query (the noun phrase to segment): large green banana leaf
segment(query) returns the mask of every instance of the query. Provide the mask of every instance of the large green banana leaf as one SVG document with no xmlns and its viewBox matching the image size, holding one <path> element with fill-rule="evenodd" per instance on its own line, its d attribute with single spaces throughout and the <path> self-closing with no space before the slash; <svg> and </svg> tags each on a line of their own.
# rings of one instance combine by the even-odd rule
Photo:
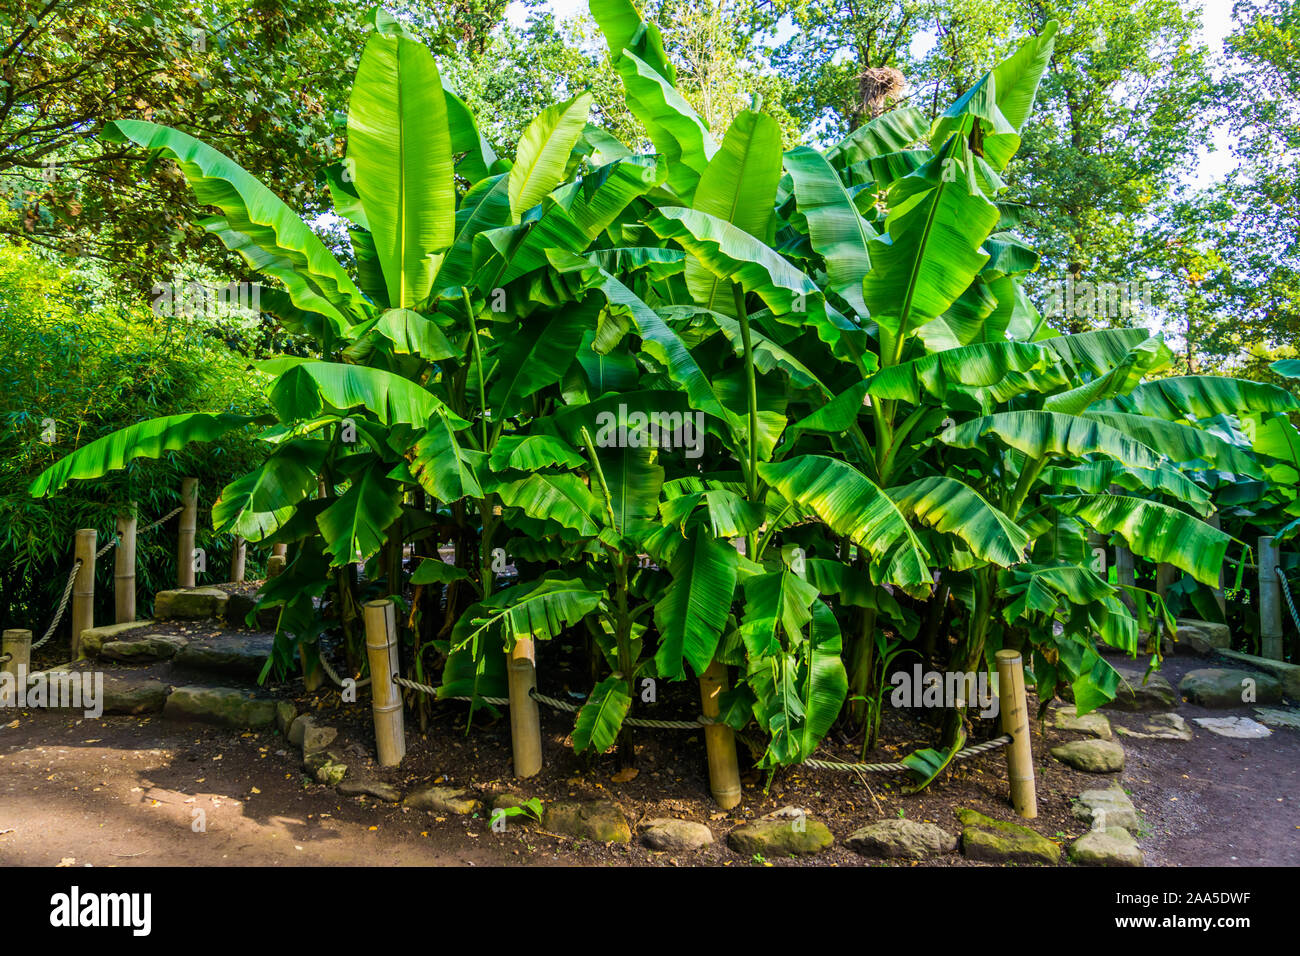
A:
<svg viewBox="0 0 1300 956">
<path fill-rule="evenodd" d="M 769 657 L 749 658 L 747 680 L 756 697 L 753 709 L 756 719 L 771 736 L 768 748 L 759 764 L 764 767 L 797 763 L 811 756 L 840 713 L 848 688 L 847 675 L 841 658 L 842 642 L 839 627 L 830 608 L 820 600 L 813 603 L 808 639 L 782 654 Z"/>
<path fill-rule="evenodd" d="M 660 633 L 660 643 L 654 659 L 660 675 L 672 680 L 685 678 L 684 663 L 688 663 L 697 675 L 702 674 L 712 660 L 730 611 L 737 578 L 738 552 L 726 542 L 717 540 L 701 525 L 697 525 L 685 542 L 676 549 L 670 568 L 672 582 L 655 607 L 655 620 Z"/>
<path fill-rule="evenodd" d="M 985 131 L 981 137 L 984 158 L 998 171 L 1003 170 L 1020 146 L 1019 132 L 1030 114 L 1041 78 L 1051 59 L 1059 26 L 1057 21 L 1050 19 L 1039 34 L 1024 42 L 1016 52 L 983 77 L 936 120 L 930 135 L 931 143 L 941 143 L 960 128 L 965 116 L 972 115 L 978 118 Z"/>
<path fill-rule="evenodd" d="M 535 473 L 521 479 L 501 481 L 483 481 L 484 491 L 498 494 L 505 505 L 519 508 L 532 518 L 551 520 L 584 536 L 593 536 L 599 531 L 595 518 L 602 510 L 598 501 L 586 484 L 577 475 Z"/>
<path fill-rule="evenodd" d="M 954 535 L 966 543 L 979 559 L 1004 567 L 1022 563 L 1031 540 L 1030 536 L 1005 514 L 964 483 L 948 476 L 930 476 L 896 488 L 889 489 L 888 493 L 905 516 L 910 516 L 942 533 Z"/>
<path fill-rule="evenodd" d="M 1201 420 L 1220 414 L 1233 414 L 1300 411 L 1300 401 L 1289 392 L 1275 385 L 1218 376 L 1190 375 L 1153 380 L 1138 386 L 1129 394 L 1113 403 L 1115 410 L 1135 412 L 1139 414 L 1174 421 L 1193 416 Z"/>
<path fill-rule="evenodd" d="M 931 162 L 894 184 L 889 191 L 890 214 L 886 220 L 886 234 L 873 239 L 869 248 L 873 269 L 864 278 L 863 293 L 867 308 L 881 330 L 882 366 L 894 364 L 901 358 L 903 342 L 910 332 L 945 313 L 967 289 L 988 259 L 980 244 L 998 223 L 998 208 L 981 193 L 970 171 L 970 151 L 964 140 L 954 137 Z"/>
<path fill-rule="evenodd" d="M 422 44 L 398 35 L 375 33 L 367 40 L 348 107 L 348 160 L 355 172 L 355 186 L 362 203 L 386 281 L 390 306 L 397 308 L 416 307 L 428 297 L 439 260 L 455 238 L 455 198 L 453 154 L 446 99 L 433 57 Z"/>
<path fill-rule="evenodd" d="M 573 626 L 600 604 L 603 595 L 586 587 L 580 580 L 566 578 L 556 573 L 535 582 L 519 584 L 498 592 L 488 600 L 471 606 L 453 628 L 451 641 L 454 648 L 464 647 L 486 635 L 502 639 L 507 652 L 519 638 L 548 639 L 555 637 L 566 627 Z"/>
<path fill-rule="evenodd" d="M 317 516 L 316 521 L 324 540 L 326 550 L 331 557 L 331 566 L 340 566 L 369 559 L 384 546 L 386 529 L 402 516 L 398 485 L 384 476 L 378 467 L 368 467 L 354 479 L 345 493 Z"/>
<path fill-rule="evenodd" d="M 1103 375 L 1127 360 L 1133 348 L 1150 338 L 1149 332 L 1139 328 L 1117 328 L 1064 335 L 1055 335 L 1036 341 L 1043 347 L 1055 351 L 1070 366 L 1084 369 L 1094 375 Z"/>
<path fill-rule="evenodd" d="M 465 497 L 482 498 L 483 492 L 470 458 L 462 449 L 456 436 L 456 430 L 445 411 L 441 409 L 429 418 L 427 429 L 417 442 L 410 465 L 411 476 L 439 502 L 452 503 Z"/>
<path fill-rule="evenodd" d="M 589 749 L 598 754 L 605 752 L 614 744 L 631 705 L 631 699 L 627 692 L 627 682 L 620 676 L 610 676 L 597 684 L 579 711 L 572 734 L 572 744 L 575 752 L 582 752 Z"/>
<path fill-rule="evenodd" d="M 740 630 L 750 660 L 779 655 L 786 648 L 793 649 L 805 640 L 803 629 L 811 620 L 811 607 L 820 594 L 816 587 L 788 569 L 748 577 L 744 583 L 745 605 Z"/>
<path fill-rule="evenodd" d="M 1055 355 L 1034 344 L 1015 342 L 985 342 L 941 351 L 882 369 L 870 379 L 868 393 L 878 398 L 919 403 L 922 391 L 941 401 L 947 398 L 949 390 L 955 386 L 984 388 L 997 385 L 1012 372 L 1031 373 L 1057 364 Z"/>
<path fill-rule="evenodd" d="M 1172 466 L 1162 465 L 1154 469 L 1132 468 L 1112 459 L 1103 459 L 1074 465 L 1046 468 L 1041 475 L 1043 483 L 1054 489 L 1073 488 L 1091 494 L 1105 493 L 1112 485 L 1131 491 L 1139 489 L 1163 493 L 1194 507 L 1204 515 L 1210 511 L 1210 494 Z"/>
<path fill-rule="evenodd" d="M 259 417 L 228 414 L 187 413 L 151 419 L 113 432 L 87 444 L 61 459 L 37 476 L 28 488 L 28 493 L 35 497 L 42 497 L 58 491 L 75 479 L 83 480 L 101 477 L 109 472 L 123 468 L 129 462 L 138 458 L 157 458 L 170 451 L 177 451 L 191 442 L 211 442 L 233 430 L 264 419 Z"/>
<path fill-rule="evenodd" d="M 716 144 L 705 123 L 669 80 L 632 52 L 625 49 L 615 64 L 623 83 L 629 108 L 644 126 L 655 148 L 668 161 L 668 184 L 684 199 L 689 199 L 717 148 Z"/>
<path fill-rule="evenodd" d="M 224 241 L 238 235 L 265 254 L 265 262 L 277 262 L 275 276 L 282 279 L 296 270 L 301 281 L 355 322 L 367 317 L 369 307 L 359 289 L 323 243 L 294 212 L 269 189 L 232 160 L 198 140 L 175 129 L 139 120 L 114 120 L 106 124 L 104 136 L 108 141 L 132 141 L 147 149 L 163 150 L 175 157 L 200 203 L 222 209 L 224 229 L 214 230 Z M 311 302 L 294 300 L 303 309 L 313 309 Z M 295 286 L 285 283 L 292 295 Z"/>
<path fill-rule="evenodd" d="M 276 531 L 293 511 L 294 507 L 316 489 L 329 446 L 328 442 L 320 439 L 300 438 L 283 443 L 257 468 L 227 485 L 220 494 L 212 509 L 214 531 L 234 533 L 250 541 L 259 541 Z"/>
<path fill-rule="evenodd" d="M 1258 465 L 1248 450 L 1238 448 L 1213 433 L 1187 425 L 1150 416 L 1106 411 L 1088 411 L 1082 417 L 1109 426 L 1143 443 L 1178 463 L 1193 463 L 1199 461 L 1244 475 L 1258 478 L 1263 477 Z"/>
<path fill-rule="evenodd" d="M 847 535 L 876 559 L 871 562 L 873 581 L 892 584 L 915 596 L 928 596 L 932 582 L 928 554 L 893 500 L 882 490 L 848 463 L 819 455 L 804 455 L 779 463 L 759 464 L 759 476 L 789 501 L 808 506 L 836 533 Z"/>
<path fill-rule="evenodd" d="M 1230 536 L 1186 513 L 1160 503 L 1124 496 L 1097 495 L 1055 500 L 1056 507 L 1064 514 L 1078 516 L 1102 534 L 1118 533 L 1134 553 L 1155 561 L 1174 565 L 1208 586 L 1218 587 Z"/>
<path fill-rule="evenodd" d="M 839 169 L 876 158 L 903 151 L 928 135 L 928 125 L 925 112 L 914 106 L 905 106 L 890 111 L 860 126 L 826 152 L 826 159 Z"/>
<path fill-rule="evenodd" d="M 938 440 L 955 447 L 972 448 L 982 446 L 984 437 L 992 435 L 1032 459 L 1040 459 L 1052 455 L 1072 458 L 1092 454 L 1106 455 L 1132 467 L 1153 469 L 1159 466 L 1160 458 L 1156 451 L 1110 426 L 1097 421 L 1059 413 L 1039 411 L 1013 411 L 999 413 L 949 427 L 938 436 Z"/>
<path fill-rule="evenodd" d="M 868 244 L 876 235 L 875 229 L 862 218 L 834 168 L 820 153 L 813 149 L 800 146 L 786 153 L 784 164 L 793 181 L 793 190 L 798 210 L 806 218 L 811 245 L 825 263 L 829 288 L 862 317 L 868 313 L 862 293 L 862 278 L 871 268 Z"/>
<path fill-rule="evenodd" d="M 415 383 L 385 370 L 354 365 L 316 361 L 301 361 L 280 372 L 268 390 L 269 401 L 283 422 L 289 422 L 313 418 L 331 410 L 344 411 L 362 406 L 375 415 L 383 425 L 403 423 L 422 427 L 434 413 L 446 408 L 438 398 Z M 459 428 L 467 427 L 467 423 L 448 412 L 449 420 Z M 268 363 L 262 363 L 264 368 L 273 367 Z"/>
<path fill-rule="evenodd" d="M 513 221 L 518 222 L 522 213 L 538 203 L 562 181 L 572 149 L 583 132 L 593 99 L 590 93 L 584 93 L 564 103 L 547 108 L 531 122 L 518 143 L 515 162 L 510 171 L 508 190 Z"/>
</svg>

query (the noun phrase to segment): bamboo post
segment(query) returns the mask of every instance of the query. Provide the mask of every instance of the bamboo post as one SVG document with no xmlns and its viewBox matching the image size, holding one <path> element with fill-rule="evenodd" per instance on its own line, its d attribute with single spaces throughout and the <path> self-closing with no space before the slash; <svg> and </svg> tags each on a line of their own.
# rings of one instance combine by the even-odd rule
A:
<svg viewBox="0 0 1300 956">
<path fill-rule="evenodd" d="M 403 703 L 392 678 L 398 672 L 399 664 L 394 604 L 390 599 L 366 602 L 364 609 L 367 654 L 371 673 L 372 704 L 379 764 L 383 766 L 397 766 L 406 752 L 404 732 Z"/>
<path fill-rule="evenodd" d="M 24 674 L 30 670 L 30 654 L 33 637 L 31 629 L 5 629 L 0 640 L 0 672 L 8 673 L 17 677 L 22 673 Z"/>
<path fill-rule="evenodd" d="M 71 648 L 74 659 L 81 659 L 81 632 L 94 626 L 94 594 L 97 535 L 95 529 L 78 529 L 75 539 L 75 557 L 82 562 L 74 579 L 72 598 Z"/>
<path fill-rule="evenodd" d="M 535 645 L 533 638 L 519 638 L 507 655 L 508 693 L 514 771 L 516 777 L 524 778 L 536 775 L 542 769 L 542 751 L 538 705 L 532 694 L 536 687 Z"/>
<path fill-rule="evenodd" d="M 241 536 L 235 536 L 232 543 L 230 578 L 232 583 L 242 583 L 245 578 L 246 554 L 246 542 Z"/>
<path fill-rule="evenodd" d="M 1164 562 L 1157 564 L 1156 587 L 1157 594 L 1164 600 L 1170 587 L 1179 580 L 1180 572 L 1178 568 L 1173 565 Z"/>
<path fill-rule="evenodd" d="M 182 510 L 180 520 L 178 539 L 178 587 L 190 588 L 195 586 L 194 554 L 197 519 L 198 482 L 196 478 L 184 478 L 181 485 Z"/>
<path fill-rule="evenodd" d="M 117 529 L 119 540 L 115 553 L 114 586 L 115 624 L 128 623 L 136 620 L 136 540 L 137 522 L 135 503 L 131 502 L 127 511 L 117 518 Z"/>
<path fill-rule="evenodd" d="M 1037 817 L 1036 795 L 1028 710 L 1026 702 L 1023 662 L 1020 651 L 1004 648 L 996 653 L 999 682 L 1001 721 L 1003 732 L 1012 736 L 1012 742 L 1006 747 L 1009 781 L 1013 807 L 1019 816 L 1029 819 Z"/>
<path fill-rule="evenodd" d="M 718 805 L 726 811 L 739 804 L 742 795 L 734 733 L 730 726 L 720 722 L 704 726 L 704 731 L 711 792 Z M 720 713 L 719 697 L 727 690 L 727 673 L 725 665 L 714 659 L 699 680 L 702 712 L 706 718 L 716 719 Z"/>
<path fill-rule="evenodd" d="M 267 576 L 268 580 L 276 577 L 283 572 L 287 563 L 287 544 L 281 543 L 273 545 L 272 553 L 267 562 Z"/>
<path fill-rule="evenodd" d="M 314 666 L 309 666 L 308 656 L 302 644 L 299 645 L 299 656 L 304 678 L 304 687 L 307 692 L 314 692 L 320 688 L 324 681 L 324 673 L 319 658 L 319 643 L 315 642 L 317 654 L 313 662 Z"/>
<path fill-rule="evenodd" d="M 1280 582 L 1278 578 L 1279 549 L 1273 536 L 1260 536 L 1258 543 L 1259 601 L 1261 647 L 1261 656 L 1273 660 L 1283 660 L 1283 638 Z"/>
</svg>

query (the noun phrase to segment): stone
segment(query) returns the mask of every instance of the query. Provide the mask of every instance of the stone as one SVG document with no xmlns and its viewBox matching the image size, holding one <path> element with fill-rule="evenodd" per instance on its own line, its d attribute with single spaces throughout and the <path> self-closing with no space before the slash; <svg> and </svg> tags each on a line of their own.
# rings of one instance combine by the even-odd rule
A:
<svg viewBox="0 0 1300 956">
<path fill-rule="evenodd" d="M 1143 855 L 1132 835 L 1118 825 L 1094 830 L 1076 840 L 1069 849 L 1069 860 L 1079 866 L 1118 866 L 1143 867 Z"/>
<path fill-rule="evenodd" d="M 1038 863 L 1059 864 L 1061 848 L 1029 827 L 991 818 L 973 810 L 961 808 L 954 811 L 963 826 L 960 840 L 962 852 L 970 859 L 993 862 Z"/>
<path fill-rule="evenodd" d="M 1187 651 L 1204 656 L 1209 655 L 1220 649 L 1229 647 L 1231 643 L 1231 634 L 1228 625 L 1191 619 L 1177 619 L 1176 650 Z"/>
<path fill-rule="evenodd" d="M 310 773 L 317 782 L 330 786 L 337 787 L 343 783 L 347 774 L 348 766 L 345 757 L 339 751 L 331 749 L 315 751 L 305 755 L 303 763 L 305 769 Z"/>
<path fill-rule="evenodd" d="M 1050 753 L 1060 761 L 1078 770 L 1095 773 L 1108 773 L 1122 771 L 1124 766 L 1124 751 L 1123 746 L 1113 741 L 1097 740 L 1078 740 L 1051 748 Z"/>
<path fill-rule="evenodd" d="M 1095 711 L 1082 716 L 1078 715 L 1075 705 L 1064 705 L 1050 712 L 1048 726 L 1060 730 L 1086 733 L 1104 740 L 1110 740 L 1114 737 L 1109 719 L 1105 715 Z"/>
<path fill-rule="evenodd" d="M 312 716 L 304 714 L 296 718 L 289 727 L 288 738 L 290 743 L 301 748 L 305 754 L 324 749 L 331 745 L 338 736 L 338 730 L 332 727 L 317 724 Z"/>
<path fill-rule="evenodd" d="M 1169 711 L 1177 706 L 1178 697 L 1174 689 L 1167 679 L 1158 674 L 1152 674 L 1143 682 L 1143 673 L 1116 668 L 1123 678 L 1117 688 L 1115 698 L 1104 706 L 1108 709 L 1132 712 L 1155 711 Z"/>
<path fill-rule="evenodd" d="M 1081 793 L 1073 809 L 1074 816 L 1090 824 L 1093 829 L 1103 829 L 1107 827 L 1117 827 L 1131 831 L 1136 829 L 1140 824 L 1137 812 L 1128 794 L 1117 785 L 1106 789 L 1087 790 Z"/>
<path fill-rule="evenodd" d="M 162 712 L 168 695 L 168 685 L 154 678 L 126 672 L 105 674 L 103 693 L 103 714 L 118 714 L 135 715 Z"/>
<path fill-rule="evenodd" d="M 275 718 L 275 702 L 272 698 L 254 696 L 241 689 L 225 687 L 186 686 L 176 688 L 167 696 L 162 715 L 168 719 L 210 723 L 234 729 L 253 729 L 271 726 Z"/>
<path fill-rule="evenodd" d="M 641 842 L 651 849 L 661 851 L 693 851 L 714 843 L 714 837 L 709 827 L 699 822 L 670 818 L 656 818 L 647 822 L 641 833 Z"/>
<path fill-rule="evenodd" d="M 482 808 L 482 803 L 467 790 L 443 786 L 430 786 L 411 792 L 404 798 L 403 805 L 413 808 L 458 815 L 471 815 Z"/>
<path fill-rule="evenodd" d="M 1256 713 L 1260 721 L 1269 726 L 1290 728 L 1300 730 L 1300 710 L 1289 708 L 1267 708 L 1255 707 Z"/>
<path fill-rule="evenodd" d="M 90 628 L 83 631 L 81 638 L 81 648 L 88 657 L 97 657 L 103 644 L 129 638 L 134 632 L 138 632 L 143 629 L 155 627 L 155 622 L 151 620 L 144 620 Z"/>
<path fill-rule="evenodd" d="M 543 826 L 546 830 L 564 835 L 606 843 L 628 843 L 631 839 L 631 832 L 621 808 L 609 799 L 588 801 L 564 801 L 556 802 L 547 807 L 544 815 Z"/>
<path fill-rule="evenodd" d="M 894 859 L 898 858 L 918 860 L 953 852 L 957 845 L 957 837 L 934 824 L 899 818 L 884 820 L 861 827 L 848 837 L 845 844 L 863 856 Z"/>
<path fill-rule="evenodd" d="M 100 647 L 99 658 L 124 663 L 140 664 L 155 662 L 170 659 L 188 642 L 184 637 L 169 635 L 151 635 L 133 640 L 104 642 Z"/>
<path fill-rule="evenodd" d="M 276 701 L 275 723 L 277 731 L 287 737 L 289 729 L 297 716 L 296 706 L 291 701 Z"/>
<path fill-rule="evenodd" d="M 1281 682 L 1285 694 L 1294 700 L 1300 700 L 1300 665 L 1260 657 L 1240 652 L 1225 649 L 1218 652 L 1223 656 L 1274 676 Z"/>
<path fill-rule="evenodd" d="M 388 802 L 399 803 L 403 797 L 399 789 L 389 784 L 370 778 L 363 778 L 345 779 L 337 785 L 338 793 L 347 796 L 370 796 Z"/>
<path fill-rule="evenodd" d="M 187 645 L 179 650 L 173 660 L 177 666 L 197 670 L 247 678 L 255 680 L 260 674 L 271 652 L 274 637 L 269 634 L 243 632 L 239 633 L 226 632 L 216 637 L 206 636 L 192 638 Z"/>
<path fill-rule="evenodd" d="M 1220 668 L 1206 668 L 1190 671 L 1185 674 L 1179 686 L 1180 691 L 1188 701 L 1208 708 L 1229 708 L 1258 703 L 1270 704 L 1282 702 L 1282 689 L 1280 681 L 1272 675 L 1260 672 Z"/>
<path fill-rule="evenodd" d="M 834 844 L 833 835 L 823 823 L 814 819 L 804 810 L 794 807 L 786 807 L 739 826 L 729 832 L 727 842 L 732 850 L 746 856 L 788 856 L 814 854 L 827 849 Z"/>
<path fill-rule="evenodd" d="M 158 592 L 155 597 L 154 617 L 159 620 L 182 619 L 203 619 L 223 616 L 228 597 L 227 592 L 215 587 L 201 587 L 190 589 L 177 589 Z"/>
<path fill-rule="evenodd" d="M 1193 718 L 1197 724 L 1220 736 L 1236 739 L 1261 739 L 1271 736 L 1272 732 L 1268 727 L 1248 717 L 1229 716 L 1227 717 L 1207 717 Z"/>
<path fill-rule="evenodd" d="M 1175 713 L 1163 714 L 1135 715 L 1131 718 L 1125 718 L 1125 726 L 1116 725 L 1116 732 L 1121 736 L 1143 739 L 1193 740 L 1193 733 L 1181 716 Z"/>
</svg>

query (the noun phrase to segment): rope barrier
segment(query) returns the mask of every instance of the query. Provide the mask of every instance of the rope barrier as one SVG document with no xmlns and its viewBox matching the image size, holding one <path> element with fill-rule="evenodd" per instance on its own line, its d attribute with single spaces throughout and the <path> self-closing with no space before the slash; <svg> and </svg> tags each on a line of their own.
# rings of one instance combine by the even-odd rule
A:
<svg viewBox="0 0 1300 956">
<path fill-rule="evenodd" d="M 897 772 L 910 769 L 903 763 L 846 763 L 813 759 L 803 761 L 802 766 L 825 770 L 868 773 L 878 773 Z M 1008 745 L 1012 740 L 1011 735 L 1004 735 L 971 747 L 965 748 L 954 756 L 952 760 L 963 760 Z"/>
<path fill-rule="evenodd" d="M 31 650 L 36 650 L 46 643 L 52 637 L 67 608 L 76 576 L 83 564 L 82 559 L 77 559 L 69 575 L 68 580 L 53 619 L 44 635 L 31 645 Z M 184 507 L 177 507 L 166 515 L 136 533 L 144 534 L 162 525 L 182 511 Z M 95 553 L 96 560 L 104 555 L 119 543 L 120 535 L 115 532 L 111 540 Z"/>
<path fill-rule="evenodd" d="M 399 686 L 425 693 L 432 696 L 437 696 L 439 688 L 404 678 L 393 674 L 393 682 Z M 450 700 L 471 701 L 476 700 L 495 705 L 509 705 L 508 698 L 481 696 L 476 697 L 466 696 L 456 696 L 444 698 Z"/>
<path fill-rule="evenodd" d="M 709 725 L 714 722 L 702 716 L 693 721 L 660 720 L 636 718 L 628 718 L 623 721 L 628 726 L 661 729 L 678 729 L 695 730 Z M 529 695 L 538 702 L 559 711 L 573 713 L 579 710 L 579 706 L 544 695 L 532 690 Z M 434 696 L 438 694 L 439 688 L 393 675 L 394 684 Z M 476 699 L 491 704 L 505 706 L 509 704 L 509 698 L 455 696 L 441 699 L 469 701 Z"/>
<path fill-rule="evenodd" d="M 83 563 L 79 558 L 75 563 L 70 573 L 61 599 L 53 619 L 43 637 L 30 646 L 32 650 L 36 650 L 47 642 L 55 631 L 67 607 L 76 577 Z"/>
<path fill-rule="evenodd" d="M 343 681 L 329 663 L 328 659 L 322 654 L 318 654 L 318 658 L 326 674 L 336 686 L 343 687 L 344 685 Z M 371 683 L 371 678 L 368 677 L 363 680 L 359 680 L 355 682 L 355 687 L 359 689 Z"/>
<path fill-rule="evenodd" d="M 1281 587 L 1293 620 L 1298 631 L 1300 631 L 1300 614 L 1298 614 L 1288 582 L 1282 567 L 1278 567 L 1276 570 L 1277 575 L 1281 583 Z"/>
</svg>

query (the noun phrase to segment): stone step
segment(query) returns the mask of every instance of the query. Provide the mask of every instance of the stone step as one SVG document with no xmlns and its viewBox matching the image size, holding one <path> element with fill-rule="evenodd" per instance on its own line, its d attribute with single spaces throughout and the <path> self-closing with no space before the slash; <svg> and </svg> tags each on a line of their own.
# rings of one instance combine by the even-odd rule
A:
<svg viewBox="0 0 1300 956">
<path fill-rule="evenodd" d="M 1219 668 L 1205 668 L 1186 672 L 1180 683 L 1180 691 L 1188 701 L 1209 708 L 1235 708 L 1257 703 L 1264 704 L 1279 704 L 1282 699 L 1282 682 L 1275 677 L 1264 672 Z"/>
<path fill-rule="evenodd" d="M 186 627 L 173 621 L 145 621 L 88 629 L 82 633 L 82 647 L 89 658 L 129 665 L 147 665 L 169 661 L 178 672 L 190 672 L 200 675 L 216 675 L 254 683 L 262 671 L 272 651 L 274 635 L 266 632 L 225 629 L 215 624 L 211 627 Z"/>
<path fill-rule="evenodd" d="M 212 724 L 238 730 L 260 729 L 274 725 L 286 734 L 296 715 L 296 705 L 260 689 L 193 683 L 178 683 L 165 675 L 170 665 L 158 664 L 148 668 L 139 667 L 104 669 L 96 662 L 81 661 L 29 675 L 28 687 L 40 680 L 49 688 L 41 705 L 32 705 L 34 709 L 50 708 L 66 713 L 82 712 L 88 716 L 161 714 L 166 719 Z M 56 707 L 54 687 L 59 684 L 70 684 L 74 677 L 80 693 Z"/>
</svg>

